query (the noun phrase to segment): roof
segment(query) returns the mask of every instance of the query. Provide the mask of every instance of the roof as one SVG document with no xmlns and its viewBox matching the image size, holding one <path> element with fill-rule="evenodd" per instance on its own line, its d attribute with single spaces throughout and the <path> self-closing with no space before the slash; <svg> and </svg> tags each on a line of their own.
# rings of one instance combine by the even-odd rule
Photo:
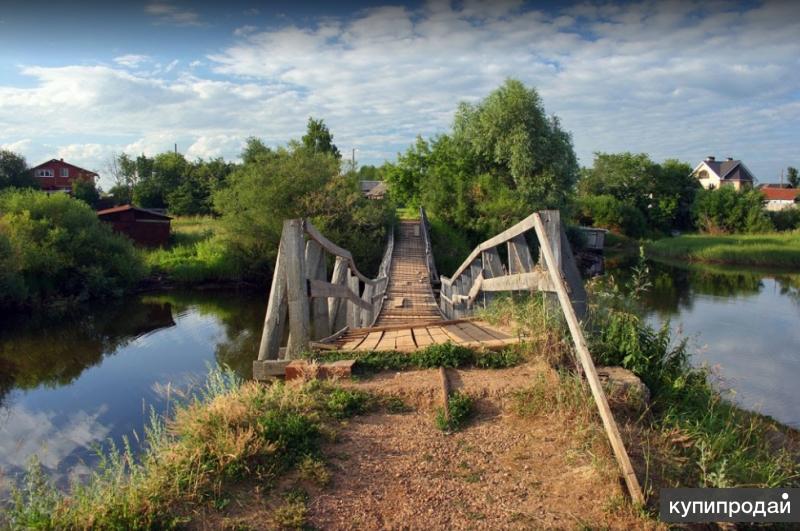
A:
<svg viewBox="0 0 800 531">
<path fill-rule="evenodd" d="M 720 179 L 734 181 L 738 180 L 745 181 L 756 181 L 752 174 L 740 160 L 730 160 L 718 161 L 704 160 L 695 169 L 695 173 L 703 164 L 712 170 Z"/>
<path fill-rule="evenodd" d="M 797 197 L 800 196 L 800 189 L 790 188 L 768 188 L 767 187 L 759 189 L 767 200 L 777 200 L 792 201 L 797 200 Z"/>
<path fill-rule="evenodd" d="M 172 219 L 171 217 L 154 211 L 138 207 L 129 204 L 115 207 L 98 211 L 97 214 L 99 216 L 107 215 L 122 212 L 133 210 L 133 211 L 140 212 L 165 219 Z"/>
<path fill-rule="evenodd" d="M 36 169 L 53 163 L 62 164 L 70 167 L 80 171 L 84 173 L 93 175 L 98 176 L 96 172 L 82 168 L 73 164 L 66 162 L 62 159 L 51 159 L 32 168 L 32 169 Z"/>
<path fill-rule="evenodd" d="M 383 181 L 379 181 L 377 185 L 376 185 L 366 193 L 367 196 L 372 197 L 377 197 L 385 195 L 387 191 L 387 186 Z"/>
<path fill-rule="evenodd" d="M 373 180 L 360 180 L 359 183 L 360 189 L 362 193 L 367 193 L 380 184 L 384 181 Z"/>
</svg>

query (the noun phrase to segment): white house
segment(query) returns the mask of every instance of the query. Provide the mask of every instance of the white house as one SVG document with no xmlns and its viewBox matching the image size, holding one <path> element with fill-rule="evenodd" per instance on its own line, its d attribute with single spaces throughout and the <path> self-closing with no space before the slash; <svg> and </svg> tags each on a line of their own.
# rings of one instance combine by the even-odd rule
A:
<svg viewBox="0 0 800 531">
<path fill-rule="evenodd" d="M 770 211 L 777 211 L 796 207 L 798 199 L 800 195 L 800 189 L 788 188 L 762 187 L 761 191 L 766 201 L 765 208 Z"/>
<path fill-rule="evenodd" d="M 717 189 L 723 186 L 732 186 L 737 190 L 753 186 L 756 179 L 743 162 L 729 158 L 724 161 L 717 161 L 714 156 L 709 156 L 703 161 L 699 163 L 691 174 L 698 179 L 703 188 L 708 189 Z"/>
</svg>

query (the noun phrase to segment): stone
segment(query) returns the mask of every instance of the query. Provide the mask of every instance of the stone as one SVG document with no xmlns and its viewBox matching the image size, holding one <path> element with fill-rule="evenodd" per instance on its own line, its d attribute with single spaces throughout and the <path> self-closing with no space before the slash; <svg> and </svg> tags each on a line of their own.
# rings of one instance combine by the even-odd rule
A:
<svg viewBox="0 0 800 531">
<path fill-rule="evenodd" d="M 650 392 L 648 387 L 631 371 L 621 367 L 613 366 L 611 367 L 597 367 L 598 376 L 603 384 L 610 402 L 624 403 L 645 409 L 650 403 Z"/>
</svg>

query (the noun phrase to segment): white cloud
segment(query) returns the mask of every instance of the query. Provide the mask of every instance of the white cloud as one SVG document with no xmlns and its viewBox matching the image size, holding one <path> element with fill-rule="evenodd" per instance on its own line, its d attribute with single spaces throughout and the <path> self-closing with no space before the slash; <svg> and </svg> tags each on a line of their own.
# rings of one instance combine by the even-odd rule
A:
<svg viewBox="0 0 800 531">
<path fill-rule="evenodd" d="M 150 2 L 145 8 L 146 13 L 156 18 L 156 22 L 160 24 L 167 24 L 181 26 L 199 26 L 204 25 L 199 16 L 195 11 L 188 9 L 180 8 L 169 2 Z"/>
<path fill-rule="evenodd" d="M 303 27 L 289 24 L 267 30 L 242 29 L 229 46 L 207 56 L 213 76 L 201 76 L 197 59 L 183 73 L 175 62 L 146 72 L 103 66 L 24 67 L 21 71 L 35 82 L 23 88 L 0 86 L 2 141 L 12 143 L 21 137 L 43 145 L 39 124 L 48 123 L 48 134 L 68 146 L 77 145 L 74 135 L 138 152 L 153 153 L 170 149 L 175 144 L 192 156 L 236 158 L 244 138 L 254 135 L 276 144 L 301 135 L 308 115 L 325 118 L 343 152 L 357 146 L 363 161 L 379 162 L 409 145 L 417 134 L 427 136 L 448 130 L 458 101 L 477 101 L 511 76 L 539 89 L 548 113 L 557 113 L 573 136 L 582 163 L 590 165 L 593 151 L 646 151 L 658 159 L 677 157 L 692 162 L 710 153 L 741 157 L 762 180 L 771 179 L 777 168 L 797 161 L 786 160 L 795 150 L 800 110 L 796 96 L 799 90 L 800 23 L 788 4 L 772 3 L 743 9 L 739 4 L 690 2 L 578 5 L 552 13 L 530 10 L 516 2 L 488 4 L 471 0 L 460 4 L 430 3 L 414 11 L 399 7 L 374 7 L 349 18 L 325 18 Z M 179 9 L 172 4 L 150 3 L 148 13 L 177 22 Z M 198 16 L 182 18 L 199 22 Z"/>
<path fill-rule="evenodd" d="M 257 27 L 250 25 L 246 25 L 241 27 L 236 28 L 233 33 L 236 36 L 244 36 L 252 33 L 256 31 Z"/>
<path fill-rule="evenodd" d="M 114 58 L 114 62 L 122 66 L 130 68 L 135 68 L 139 66 L 143 63 L 146 63 L 151 61 L 150 57 L 146 55 L 132 54 L 127 54 Z"/>
<path fill-rule="evenodd" d="M 30 138 L 26 138 L 14 142 L 6 143 L 0 143 L 0 149 L 11 151 L 17 153 L 23 153 L 27 151 L 31 146 L 32 142 Z"/>
</svg>

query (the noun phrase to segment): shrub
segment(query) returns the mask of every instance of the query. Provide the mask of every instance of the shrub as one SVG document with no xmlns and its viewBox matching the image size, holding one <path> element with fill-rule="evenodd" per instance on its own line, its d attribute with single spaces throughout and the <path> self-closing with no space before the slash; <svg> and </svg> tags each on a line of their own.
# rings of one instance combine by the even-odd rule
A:
<svg viewBox="0 0 800 531">
<path fill-rule="evenodd" d="M 702 230 L 709 233 L 764 232 L 773 229 L 769 218 L 763 209 L 763 196 L 759 190 L 744 190 L 738 191 L 729 186 L 724 186 L 719 189 L 711 190 L 702 190 L 698 192 L 692 210 L 696 226 Z"/>
<path fill-rule="evenodd" d="M 790 208 L 778 211 L 768 212 L 771 221 L 776 231 L 788 231 L 800 228 L 800 208 L 794 207 L 796 208 Z"/>
<path fill-rule="evenodd" d="M 636 206 L 620 200 L 610 195 L 589 195 L 581 198 L 579 205 L 581 221 L 590 225 L 617 230 L 631 237 L 639 238 L 647 232 L 647 222 L 644 216 Z"/>
<path fill-rule="evenodd" d="M 445 414 L 443 408 L 437 409 L 435 421 L 437 428 L 443 431 L 450 432 L 457 431 L 464 427 L 471 417 L 474 411 L 474 406 L 473 399 L 467 395 L 456 391 L 449 398 L 449 419 Z"/>
<path fill-rule="evenodd" d="M 50 195 L 31 190 L 6 190 L 0 197 L 0 260 L 15 260 L 18 264 L 10 269 L 17 271 L 9 278 L 0 278 L 0 288 L 6 290 L 0 294 L 0 299 L 17 303 L 39 303 L 52 298 L 69 298 L 79 300 L 95 297 L 117 295 L 143 277 L 145 270 L 140 256 L 127 238 L 114 234 L 110 227 L 100 221 L 88 205 L 63 194 Z"/>
</svg>

